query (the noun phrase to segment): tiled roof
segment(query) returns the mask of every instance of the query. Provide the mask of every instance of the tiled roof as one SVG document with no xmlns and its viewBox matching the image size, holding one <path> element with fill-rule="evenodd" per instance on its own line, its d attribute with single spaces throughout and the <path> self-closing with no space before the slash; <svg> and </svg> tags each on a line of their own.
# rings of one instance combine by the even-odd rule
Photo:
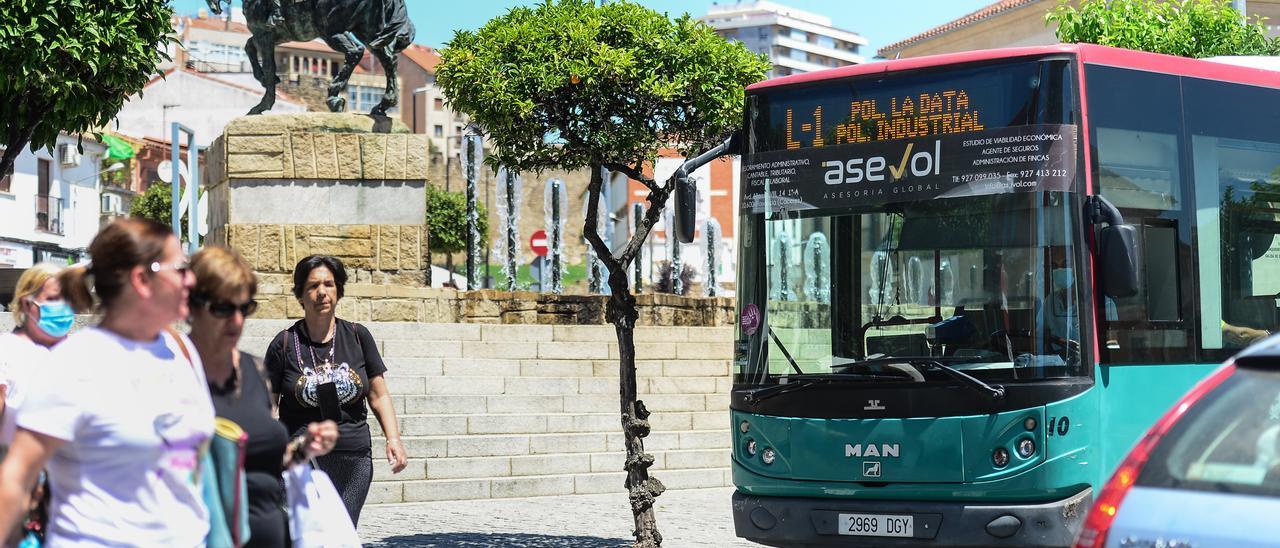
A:
<svg viewBox="0 0 1280 548">
<path fill-rule="evenodd" d="M 338 56 L 338 53 L 333 50 L 320 39 L 316 39 L 306 42 L 286 42 L 278 45 L 277 48 L 284 48 L 331 53 Z"/>
<path fill-rule="evenodd" d="M 969 25 L 1022 6 L 1038 2 L 1044 0 L 1000 0 L 964 16 L 901 41 L 890 44 L 881 48 L 876 52 L 881 56 L 885 56 L 887 52 L 893 52 L 908 46 Z"/>
<path fill-rule="evenodd" d="M 434 72 L 434 68 L 440 61 L 440 56 L 433 48 L 418 44 L 412 44 L 402 52 L 402 55 L 429 72 Z"/>
<path fill-rule="evenodd" d="M 226 20 L 222 17 L 175 17 L 175 26 L 178 24 L 179 20 L 192 28 L 230 32 L 248 35 L 252 33 L 247 26 L 243 23 L 232 21 L 229 27 Z"/>
</svg>

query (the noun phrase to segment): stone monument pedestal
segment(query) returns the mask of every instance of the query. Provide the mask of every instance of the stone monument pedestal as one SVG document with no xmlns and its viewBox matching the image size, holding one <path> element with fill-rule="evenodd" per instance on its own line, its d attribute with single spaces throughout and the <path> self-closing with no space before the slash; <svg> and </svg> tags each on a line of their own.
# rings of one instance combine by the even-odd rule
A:
<svg viewBox="0 0 1280 548">
<path fill-rule="evenodd" d="M 314 253 L 340 257 L 349 271 L 347 297 L 340 302 L 339 315 L 354 320 L 370 320 L 376 305 L 365 298 L 388 293 L 377 288 L 396 287 L 399 294 L 425 292 L 428 271 L 425 190 L 428 168 L 428 140 L 426 135 L 410 134 L 401 122 L 355 114 L 307 113 L 303 114 L 247 116 L 233 120 L 207 151 L 203 179 L 209 198 L 209 231 L 207 243 L 228 245 L 243 254 L 258 274 L 260 283 L 260 316 L 268 318 L 298 317 L 302 313 L 290 291 L 292 271 L 298 260 Z"/>
</svg>

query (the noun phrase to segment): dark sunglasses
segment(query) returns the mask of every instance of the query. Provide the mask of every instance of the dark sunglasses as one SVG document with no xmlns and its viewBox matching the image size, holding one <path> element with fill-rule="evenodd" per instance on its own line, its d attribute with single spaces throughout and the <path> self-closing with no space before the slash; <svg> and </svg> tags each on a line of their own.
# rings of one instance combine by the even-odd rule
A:
<svg viewBox="0 0 1280 548">
<path fill-rule="evenodd" d="M 207 298 L 196 296 L 191 296 L 189 300 L 190 304 L 193 308 L 206 308 L 210 314 L 216 318 L 225 319 L 232 317 L 237 310 L 242 316 L 247 318 L 255 312 L 258 306 L 257 302 L 252 300 L 238 305 L 228 301 L 214 301 Z"/>
</svg>

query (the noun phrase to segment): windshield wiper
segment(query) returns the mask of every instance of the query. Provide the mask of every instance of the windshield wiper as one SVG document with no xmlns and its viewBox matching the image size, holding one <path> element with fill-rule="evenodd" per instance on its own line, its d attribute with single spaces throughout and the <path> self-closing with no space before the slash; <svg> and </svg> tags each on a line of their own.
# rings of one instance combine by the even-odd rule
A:
<svg viewBox="0 0 1280 548">
<path fill-rule="evenodd" d="M 748 403 L 757 403 L 775 396 L 804 389 L 812 386 L 837 382 L 866 381 L 903 380 L 903 376 L 895 375 L 876 374 L 808 374 L 791 382 L 765 387 L 746 393 L 745 398 Z"/>
<path fill-rule="evenodd" d="M 767 329 L 770 336 L 781 351 L 792 367 L 798 374 L 804 374 L 803 370 L 799 367 L 797 363 L 788 351 L 785 346 L 777 336 L 770 326 Z"/>
<path fill-rule="evenodd" d="M 943 361 L 962 362 L 972 362 L 974 358 L 949 358 L 920 356 L 918 357 L 892 357 L 874 358 L 845 364 L 843 367 L 884 364 L 889 363 L 903 363 L 908 364 L 922 371 L 929 370 L 939 371 L 959 381 L 964 385 L 988 394 L 994 399 L 1000 399 L 1004 397 L 1006 391 L 1002 385 L 992 385 L 943 363 Z"/>
</svg>

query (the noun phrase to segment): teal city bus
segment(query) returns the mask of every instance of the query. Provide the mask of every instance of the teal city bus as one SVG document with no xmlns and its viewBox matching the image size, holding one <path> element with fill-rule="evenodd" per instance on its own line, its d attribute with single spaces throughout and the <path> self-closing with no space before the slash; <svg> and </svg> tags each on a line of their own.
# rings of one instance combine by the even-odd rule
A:
<svg viewBox="0 0 1280 548">
<path fill-rule="evenodd" d="M 732 414 L 733 511 L 737 536 L 768 545 L 1070 545 L 1094 496 L 1136 439 L 1186 390 L 1239 348 L 1280 324 L 1280 72 L 1089 45 L 1056 45 L 895 60 L 778 78 L 749 87 L 741 146 L 738 311 Z"/>
</svg>

